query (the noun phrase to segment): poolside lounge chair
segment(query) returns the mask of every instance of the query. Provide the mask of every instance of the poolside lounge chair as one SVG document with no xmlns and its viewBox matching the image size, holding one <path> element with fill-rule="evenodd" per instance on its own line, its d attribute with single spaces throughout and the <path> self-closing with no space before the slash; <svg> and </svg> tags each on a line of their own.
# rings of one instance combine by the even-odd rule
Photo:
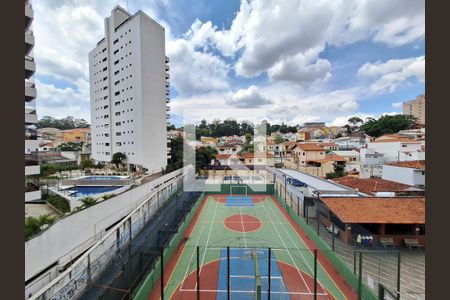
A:
<svg viewBox="0 0 450 300">
<path fill-rule="evenodd" d="M 383 237 L 379 238 L 380 243 L 385 247 L 385 248 L 398 246 L 398 243 L 397 245 L 392 237 Z"/>
<path fill-rule="evenodd" d="M 405 246 L 409 248 L 409 249 L 416 248 L 421 248 L 425 246 L 421 244 L 420 244 L 418 239 L 414 239 L 406 238 L 404 240 Z"/>
</svg>

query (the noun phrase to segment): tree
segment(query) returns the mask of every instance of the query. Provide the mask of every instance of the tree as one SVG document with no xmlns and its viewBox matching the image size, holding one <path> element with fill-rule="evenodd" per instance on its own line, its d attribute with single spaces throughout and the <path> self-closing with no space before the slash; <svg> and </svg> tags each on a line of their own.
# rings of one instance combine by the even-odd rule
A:
<svg viewBox="0 0 450 300">
<path fill-rule="evenodd" d="M 209 165 L 210 165 L 212 159 L 214 159 L 218 153 L 216 149 L 209 146 L 205 147 L 199 147 L 196 151 L 196 170 L 199 171 L 199 170 L 204 168 Z"/>
<path fill-rule="evenodd" d="M 81 151 L 82 149 L 82 143 L 72 142 L 65 142 L 67 143 L 62 143 L 56 147 L 60 151 Z"/>
<path fill-rule="evenodd" d="M 59 119 L 56 119 L 50 116 L 44 116 L 36 124 L 38 128 L 43 128 L 47 127 L 56 128 L 62 130 L 72 129 L 79 128 L 87 128 L 91 126 L 88 122 L 83 119 L 78 119 L 71 116 Z"/>
<path fill-rule="evenodd" d="M 119 164 L 123 164 L 127 157 L 124 153 L 120 152 L 117 152 L 113 154 L 112 158 L 111 163 L 115 164 L 118 169 L 119 165 Z"/>
<path fill-rule="evenodd" d="M 342 177 L 346 175 L 345 170 L 345 165 L 335 163 L 334 166 L 334 172 L 328 173 L 326 174 L 326 178 L 329 179 Z"/>
<path fill-rule="evenodd" d="M 354 127 L 356 127 L 358 124 L 363 123 L 363 120 L 360 118 L 356 116 L 353 116 L 355 117 L 350 117 L 352 118 L 348 119 L 348 123 L 352 125 Z"/>
<path fill-rule="evenodd" d="M 370 118 L 366 119 L 366 121 L 360 128 L 363 132 L 373 137 L 378 137 L 385 134 L 390 134 L 395 133 L 401 130 L 411 129 L 415 125 L 416 121 L 415 117 L 408 115 L 399 114 L 397 115 L 387 115 L 381 116 L 378 120 Z"/>
<path fill-rule="evenodd" d="M 80 162 L 80 166 L 83 170 L 87 168 L 94 168 L 95 165 L 94 165 L 93 161 L 88 159 L 89 160 L 83 160 Z"/>
</svg>

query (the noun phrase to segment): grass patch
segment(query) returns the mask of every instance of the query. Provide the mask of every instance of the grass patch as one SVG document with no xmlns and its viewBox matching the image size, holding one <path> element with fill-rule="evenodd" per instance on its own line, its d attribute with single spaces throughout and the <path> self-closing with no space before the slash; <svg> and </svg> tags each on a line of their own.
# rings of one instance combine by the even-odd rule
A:
<svg viewBox="0 0 450 300">
<path fill-rule="evenodd" d="M 51 195 L 47 197 L 47 201 L 57 209 L 62 212 L 65 213 L 70 212 L 70 206 L 68 200 L 67 200 L 60 196 L 56 195 Z"/>
</svg>

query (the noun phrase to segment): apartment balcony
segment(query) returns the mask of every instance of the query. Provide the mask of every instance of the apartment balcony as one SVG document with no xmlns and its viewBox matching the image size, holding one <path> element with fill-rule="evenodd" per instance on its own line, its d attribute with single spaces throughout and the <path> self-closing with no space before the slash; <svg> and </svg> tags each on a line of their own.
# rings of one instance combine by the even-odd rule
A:
<svg viewBox="0 0 450 300">
<path fill-rule="evenodd" d="M 33 184 L 29 183 L 25 185 L 25 202 L 35 201 L 36 200 L 40 200 L 41 198 L 41 192 L 38 186 L 37 186 Z"/>
<path fill-rule="evenodd" d="M 167 87 L 165 95 L 168 96 L 170 95 L 170 91 Z"/>
<path fill-rule="evenodd" d="M 170 107 L 168 106 L 166 106 L 166 112 L 170 111 Z"/>
<path fill-rule="evenodd" d="M 25 166 L 25 176 L 35 175 L 40 174 L 40 166 L 38 165 L 32 165 L 30 166 Z"/>
<path fill-rule="evenodd" d="M 166 123 L 166 126 L 170 126 L 171 124 L 168 120 Z"/>
<path fill-rule="evenodd" d="M 31 165 L 36 165 L 38 161 L 38 156 L 36 152 L 38 149 L 41 141 L 39 140 L 26 139 L 24 145 L 25 149 L 24 147 L 26 165 L 30 164 Z"/>
<path fill-rule="evenodd" d="M 166 83 L 165 87 L 168 88 L 170 87 L 170 85 L 168 81 L 166 79 Z"/>
<path fill-rule="evenodd" d="M 165 79 L 167 80 L 171 77 L 170 76 L 167 72 L 165 75 Z"/>
<path fill-rule="evenodd" d="M 171 61 L 170 60 L 166 55 L 165 59 L 165 63 L 167 64 Z"/>
<path fill-rule="evenodd" d="M 27 29 L 31 23 L 34 17 L 34 13 L 31 4 L 26 1 L 25 2 L 25 29 Z"/>
<path fill-rule="evenodd" d="M 25 101 L 28 102 L 32 101 L 36 98 L 37 94 L 35 86 L 35 83 L 29 82 L 25 82 Z"/>
<path fill-rule="evenodd" d="M 169 72 L 170 68 L 167 64 L 165 67 L 165 71 L 168 72 Z"/>
<path fill-rule="evenodd" d="M 166 99 L 166 103 L 170 103 L 170 98 L 167 97 Z"/>
<path fill-rule="evenodd" d="M 34 74 L 36 70 L 36 66 L 34 60 L 34 58 L 30 56 L 25 56 L 25 78 L 28 79 Z"/>
<path fill-rule="evenodd" d="M 166 119 L 170 119 L 170 114 L 168 112 L 166 115 Z"/>
<path fill-rule="evenodd" d="M 29 55 L 28 54 L 34 46 L 35 42 L 35 37 L 34 39 L 33 31 L 29 30 L 25 30 L 25 55 Z"/>
<path fill-rule="evenodd" d="M 25 112 L 25 124 L 36 124 L 38 120 L 35 109 L 27 109 L 26 107 Z"/>
</svg>

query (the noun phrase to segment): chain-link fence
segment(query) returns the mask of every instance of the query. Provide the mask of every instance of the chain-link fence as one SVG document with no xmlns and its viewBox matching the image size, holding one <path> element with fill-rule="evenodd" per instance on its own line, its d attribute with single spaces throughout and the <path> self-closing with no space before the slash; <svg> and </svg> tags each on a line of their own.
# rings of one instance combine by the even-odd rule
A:
<svg viewBox="0 0 450 300">
<path fill-rule="evenodd" d="M 166 245 L 168 250 L 173 245 L 178 245 L 180 234 L 177 229 L 187 221 L 186 216 L 191 214 L 191 209 L 201 194 L 197 192 L 183 192 L 183 177 L 178 177 L 162 184 L 152 195 L 130 214 L 109 230 L 107 234 L 58 277 L 29 299 L 97 299 L 101 298 L 110 299 L 129 299 L 137 286 L 155 266 L 155 262 L 158 257 L 160 245 Z M 168 241 L 172 239 L 173 244 L 167 246 Z"/>
</svg>

